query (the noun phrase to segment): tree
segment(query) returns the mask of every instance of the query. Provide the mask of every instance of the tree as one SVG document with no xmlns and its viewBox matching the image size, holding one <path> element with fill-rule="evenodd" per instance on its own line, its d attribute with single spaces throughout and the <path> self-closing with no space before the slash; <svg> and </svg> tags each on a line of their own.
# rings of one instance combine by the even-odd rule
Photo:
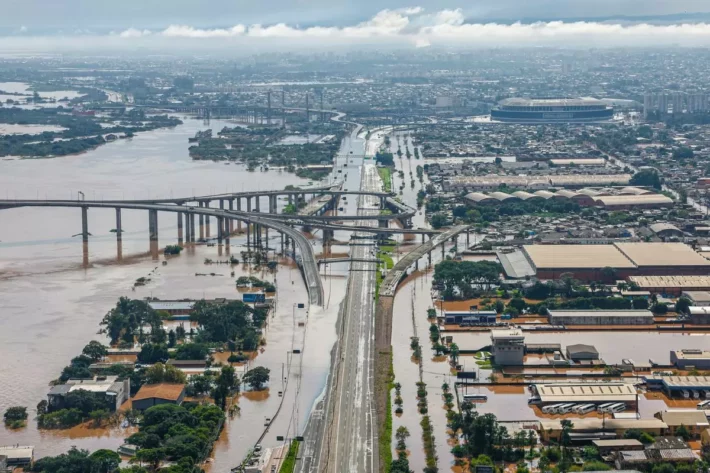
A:
<svg viewBox="0 0 710 473">
<path fill-rule="evenodd" d="M 648 309 L 648 299 L 641 297 L 634 297 L 632 301 L 632 305 L 633 309 L 644 310 Z"/>
<path fill-rule="evenodd" d="M 686 441 L 690 440 L 691 436 L 689 431 L 688 431 L 687 427 L 681 424 L 675 431 L 675 435 L 682 438 L 682 439 Z"/>
<path fill-rule="evenodd" d="M 90 471 L 98 473 L 106 473 L 115 471 L 120 464 L 121 460 L 119 454 L 114 451 L 106 449 L 101 449 L 92 453 L 89 457 L 95 467 Z"/>
<path fill-rule="evenodd" d="M 181 384 L 185 384 L 187 375 L 173 365 L 165 365 L 162 363 L 157 363 L 146 370 L 146 383 L 149 384 L 170 383 Z"/>
<path fill-rule="evenodd" d="M 501 313 L 505 310 L 505 305 L 501 300 L 497 300 L 495 303 L 495 308 L 496 312 L 500 314 Z"/>
<path fill-rule="evenodd" d="M 225 411 L 227 397 L 231 394 L 232 390 L 238 387 L 239 381 L 235 373 L 234 367 L 230 366 L 223 366 L 217 379 L 215 388 L 213 392 L 213 397 L 216 405 L 220 406 Z M 267 377 L 266 381 L 268 381 L 268 372 Z"/>
<path fill-rule="evenodd" d="M 23 426 L 25 421 L 28 416 L 27 412 L 27 408 L 23 406 L 14 406 L 8 408 L 3 415 L 3 419 L 5 424 L 11 428 L 18 428 Z"/>
<path fill-rule="evenodd" d="M 406 426 L 399 426 L 395 434 L 395 438 L 397 439 L 397 450 L 406 450 L 406 439 L 411 436 Z"/>
<path fill-rule="evenodd" d="M 629 181 L 632 186 L 645 186 L 652 187 L 657 190 L 660 190 L 662 186 L 661 180 L 658 173 L 655 169 L 645 169 L 635 173 Z"/>
<path fill-rule="evenodd" d="M 168 333 L 168 348 L 172 348 L 176 345 L 177 339 L 176 333 L 172 328 Z"/>
<path fill-rule="evenodd" d="M 612 282 L 616 280 L 617 278 L 617 270 L 611 267 L 607 266 L 606 266 L 601 269 L 601 275 L 604 281 L 607 282 Z"/>
<path fill-rule="evenodd" d="M 509 307 L 515 308 L 519 313 L 523 311 L 526 307 L 527 305 L 525 301 L 521 298 L 517 297 L 514 297 L 509 301 L 508 306 Z"/>
<path fill-rule="evenodd" d="M 160 464 L 166 457 L 166 453 L 165 449 L 161 448 L 154 448 L 150 449 L 139 449 L 136 453 L 134 460 L 143 463 L 148 463 L 153 471 L 157 470 L 159 468 Z"/>
<path fill-rule="evenodd" d="M 192 375 L 189 379 L 186 390 L 189 396 L 199 396 L 210 392 L 212 388 L 213 383 L 213 379 L 211 376 L 199 375 Z"/>
<path fill-rule="evenodd" d="M 258 391 L 263 389 L 264 384 L 268 383 L 270 379 L 270 370 L 264 367 L 257 367 L 248 371 L 243 377 L 243 382 L 249 384 L 252 389 Z"/>
<path fill-rule="evenodd" d="M 207 346 L 203 344 L 197 343 L 186 343 L 178 346 L 175 352 L 175 358 L 181 360 L 205 360 L 209 354 L 209 350 Z"/>
<path fill-rule="evenodd" d="M 137 358 L 139 362 L 149 364 L 166 362 L 169 358 L 168 350 L 166 345 L 147 343 L 142 346 Z"/>
<path fill-rule="evenodd" d="M 97 341 L 91 341 L 82 349 L 82 354 L 88 357 L 95 362 L 100 360 L 108 355 L 108 349 L 104 345 Z"/>
<path fill-rule="evenodd" d="M 688 313 L 689 309 L 692 304 L 690 300 L 686 297 L 681 297 L 676 301 L 675 308 L 676 312 L 681 313 Z"/>
<path fill-rule="evenodd" d="M 454 364 L 457 364 L 459 356 L 460 350 L 457 344 L 454 342 L 449 346 L 450 354 L 451 359 Z"/>
<path fill-rule="evenodd" d="M 430 221 L 432 228 L 437 229 L 439 229 L 446 225 L 447 221 L 447 216 L 442 213 L 436 213 L 431 217 Z"/>
</svg>

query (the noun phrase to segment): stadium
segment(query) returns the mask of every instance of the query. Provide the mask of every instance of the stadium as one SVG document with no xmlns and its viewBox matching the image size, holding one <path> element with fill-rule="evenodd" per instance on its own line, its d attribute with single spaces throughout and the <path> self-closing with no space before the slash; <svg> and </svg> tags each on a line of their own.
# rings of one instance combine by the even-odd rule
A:
<svg viewBox="0 0 710 473">
<path fill-rule="evenodd" d="M 613 119 L 614 109 L 601 101 L 591 98 L 565 99 L 543 99 L 509 98 L 499 102 L 498 106 L 491 110 L 491 120 L 495 121 L 517 123 L 552 123 L 597 122 Z"/>
</svg>

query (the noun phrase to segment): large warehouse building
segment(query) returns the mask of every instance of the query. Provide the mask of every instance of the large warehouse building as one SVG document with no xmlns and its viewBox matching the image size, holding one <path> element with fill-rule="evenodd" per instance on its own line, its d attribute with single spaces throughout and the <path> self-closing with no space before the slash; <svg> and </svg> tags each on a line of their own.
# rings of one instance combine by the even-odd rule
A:
<svg viewBox="0 0 710 473">
<path fill-rule="evenodd" d="M 549 310 L 549 322 L 553 325 L 648 325 L 653 324 L 653 315 L 651 311 L 645 310 Z"/>
<path fill-rule="evenodd" d="M 565 123 L 606 121 L 613 118 L 614 112 L 612 107 L 601 101 L 591 98 L 552 98 L 541 99 L 519 98 L 508 98 L 499 102 L 497 107 L 493 108 L 491 112 L 491 120 L 496 121 L 515 123 Z"/>
<path fill-rule="evenodd" d="M 615 278 L 621 279 L 638 276 L 681 275 L 701 275 L 710 273 L 710 262 L 687 245 L 679 243 L 640 242 L 636 243 L 621 242 L 607 245 L 523 245 L 523 252 L 539 279 L 558 279 L 563 273 L 570 273 L 573 278 L 583 281 L 604 281 L 604 268 L 608 267 L 615 270 Z"/>
</svg>

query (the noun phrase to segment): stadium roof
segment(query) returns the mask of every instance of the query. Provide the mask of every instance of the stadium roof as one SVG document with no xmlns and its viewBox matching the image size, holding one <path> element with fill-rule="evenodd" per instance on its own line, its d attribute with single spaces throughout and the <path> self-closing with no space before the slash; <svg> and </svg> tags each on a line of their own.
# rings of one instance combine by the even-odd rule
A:
<svg viewBox="0 0 710 473">
<path fill-rule="evenodd" d="M 596 269 L 608 266 L 614 268 L 635 268 L 634 263 L 627 258 L 614 245 L 524 245 L 524 250 L 537 269 L 548 268 L 558 268 L 562 269 L 583 268 Z"/>
<path fill-rule="evenodd" d="M 596 202 L 608 207 L 634 205 L 649 205 L 653 204 L 660 205 L 666 205 L 673 204 L 673 200 L 670 198 L 662 194 L 643 194 L 639 195 L 631 194 L 626 194 L 622 195 L 618 195 L 600 196 L 595 198 Z"/>
<path fill-rule="evenodd" d="M 538 195 L 530 193 L 523 191 L 516 191 L 511 194 L 512 195 L 524 201 L 530 199 L 541 199 L 542 197 Z"/>
<path fill-rule="evenodd" d="M 599 100 L 591 98 L 544 98 L 540 99 L 524 98 L 516 98 L 518 97 L 505 99 L 499 102 L 499 106 L 534 107 L 575 106 L 606 105 Z"/>
<path fill-rule="evenodd" d="M 483 193 L 475 192 L 473 192 L 466 195 L 465 194 L 465 199 L 475 202 L 490 202 L 495 200 L 494 198 L 487 195 Z"/>
<path fill-rule="evenodd" d="M 710 267 L 710 262 L 696 252 L 689 246 L 683 243 L 643 242 L 637 243 L 621 242 L 614 245 L 639 267 L 648 266 L 703 266 Z"/>
</svg>

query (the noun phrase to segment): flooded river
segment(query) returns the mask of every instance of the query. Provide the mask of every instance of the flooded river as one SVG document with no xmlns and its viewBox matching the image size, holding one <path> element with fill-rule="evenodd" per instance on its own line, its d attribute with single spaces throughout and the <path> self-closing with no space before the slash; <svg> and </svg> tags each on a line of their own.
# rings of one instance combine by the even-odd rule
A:
<svg viewBox="0 0 710 473">
<path fill-rule="evenodd" d="M 0 412 L 13 405 L 29 406 L 30 419 L 26 428 L 12 432 L 0 426 L 0 444 L 34 444 L 37 457 L 62 453 L 73 445 L 91 450 L 118 447 L 131 431 L 78 429 L 58 432 L 36 430 L 35 405 L 45 397 L 49 384 L 90 339 L 105 340 L 96 333 L 101 319 L 120 296 L 172 298 L 239 298 L 233 279 L 250 273 L 248 267 L 237 266 L 232 278 L 229 265 L 204 265 L 205 258 L 222 259 L 216 247 L 199 246 L 186 249 L 179 257 L 171 258 L 166 266 L 149 256 L 148 216 L 146 211 L 123 211 L 122 259 L 117 258 L 114 210 L 93 209 L 89 210 L 89 266 L 82 267 L 82 246 L 80 238 L 81 220 L 79 209 L 20 208 L 0 211 L 0 296 L 3 322 L 0 332 Z M 240 165 L 191 160 L 188 153 L 188 137 L 207 128 L 218 130 L 233 123 L 215 120 L 208 123 L 181 116 L 185 124 L 172 129 L 157 130 L 105 145 L 86 154 L 53 159 L 0 161 L 0 192 L 3 198 L 25 198 L 76 199 L 79 190 L 89 199 L 121 199 L 187 196 L 231 191 L 281 189 L 290 184 L 306 186 L 308 181 L 284 172 L 249 172 Z M 214 450 L 213 472 L 225 472 L 236 465 L 259 437 L 265 417 L 273 417 L 280 400 L 282 366 L 289 383 L 284 402 L 289 412 L 282 411 L 262 444 L 275 447 L 277 435 L 292 436 L 303 429 L 310 410 L 324 384 L 328 371 L 329 353 L 335 338 L 335 321 L 346 280 L 338 270 L 324 280 L 327 308 L 294 309 L 295 304 L 308 301 L 299 270 L 286 260 L 274 274 L 254 274 L 260 278 L 274 281 L 279 289 L 277 306 L 267 328 L 265 349 L 250 363 L 271 369 L 272 385 L 266 393 L 256 395 L 246 394 L 238 400 L 242 413 L 228 423 Z M 177 242 L 175 215 L 159 215 L 159 247 Z M 243 237 L 233 237 L 231 252 L 239 258 Z M 286 352 L 292 344 L 303 348 L 302 356 L 287 357 Z M 138 277 L 150 278 L 148 285 L 131 290 Z M 270 232 L 272 249 L 280 246 L 278 234 Z M 216 235 L 216 222 L 212 219 L 212 235 Z M 214 272 L 215 276 L 195 275 Z"/>
</svg>

